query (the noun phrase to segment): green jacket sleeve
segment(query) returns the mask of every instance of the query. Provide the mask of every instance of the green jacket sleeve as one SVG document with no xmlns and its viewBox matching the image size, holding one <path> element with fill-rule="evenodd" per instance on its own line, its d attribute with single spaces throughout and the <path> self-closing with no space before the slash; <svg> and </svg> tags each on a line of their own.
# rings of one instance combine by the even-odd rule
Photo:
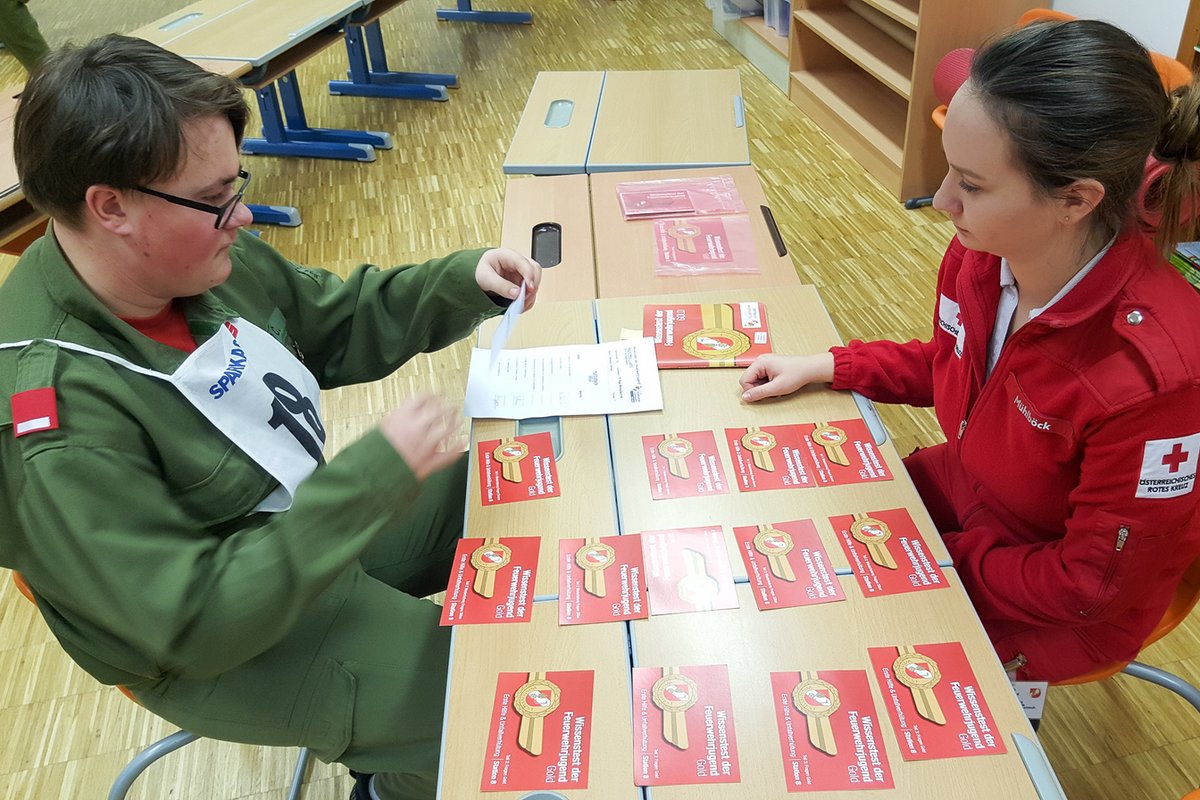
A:
<svg viewBox="0 0 1200 800">
<path fill-rule="evenodd" d="M 295 265 L 253 236 L 242 234 L 230 256 L 234 259 L 233 278 L 213 292 L 232 309 L 261 308 L 263 293 L 280 313 L 306 364 L 324 388 L 374 380 L 387 375 L 417 353 L 438 350 L 466 336 L 484 320 L 503 311 L 508 300 L 495 301 L 478 287 L 473 273 L 484 250 L 467 250 L 421 264 L 382 269 L 369 265 L 361 266 L 344 279 L 330 272 Z M 268 320 L 250 320 L 266 328 Z"/>
</svg>

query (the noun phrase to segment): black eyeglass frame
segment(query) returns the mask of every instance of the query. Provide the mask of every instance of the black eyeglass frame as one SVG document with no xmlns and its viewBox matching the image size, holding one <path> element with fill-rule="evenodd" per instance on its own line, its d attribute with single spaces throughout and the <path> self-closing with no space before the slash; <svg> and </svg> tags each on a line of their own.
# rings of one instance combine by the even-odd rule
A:
<svg viewBox="0 0 1200 800">
<path fill-rule="evenodd" d="M 167 193 L 141 186 L 133 186 L 134 190 L 165 200 L 174 204 L 216 215 L 215 229 L 222 228 L 236 207 L 237 203 L 242 201 L 243 196 L 251 178 L 251 174 L 246 170 L 240 168 L 236 176 L 243 181 L 232 198 L 220 206 L 213 205 Z"/>
</svg>

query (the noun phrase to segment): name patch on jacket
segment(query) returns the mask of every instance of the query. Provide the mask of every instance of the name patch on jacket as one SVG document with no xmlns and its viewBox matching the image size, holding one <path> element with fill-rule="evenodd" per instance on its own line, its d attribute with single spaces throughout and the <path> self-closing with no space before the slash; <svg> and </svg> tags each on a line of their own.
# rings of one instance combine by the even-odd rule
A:
<svg viewBox="0 0 1200 800">
<path fill-rule="evenodd" d="M 1013 409 L 1032 429 L 1056 434 L 1070 439 L 1073 434 L 1073 428 L 1070 422 L 1066 420 L 1045 415 L 1038 410 L 1023 392 L 1015 375 L 1010 372 L 1005 381 L 1005 386 Z"/>
<path fill-rule="evenodd" d="M 955 338 L 955 355 L 962 358 L 964 337 L 965 335 L 962 323 L 959 304 L 944 295 L 940 295 L 938 306 L 938 325 L 940 329 Z"/>
<path fill-rule="evenodd" d="M 52 386 L 15 393 L 11 397 L 11 405 L 14 437 L 18 437 L 35 432 L 55 429 L 59 428 L 57 407 L 56 392 Z"/>
<path fill-rule="evenodd" d="M 1136 496 L 1140 498 L 1168 498 L 1188 494 L 1195 486 L 1198 458 L 1200 454 L 1200 433 L 1192 435 L 1173 439 L 1149 440 L 1145 443 Z"/>
</svg>

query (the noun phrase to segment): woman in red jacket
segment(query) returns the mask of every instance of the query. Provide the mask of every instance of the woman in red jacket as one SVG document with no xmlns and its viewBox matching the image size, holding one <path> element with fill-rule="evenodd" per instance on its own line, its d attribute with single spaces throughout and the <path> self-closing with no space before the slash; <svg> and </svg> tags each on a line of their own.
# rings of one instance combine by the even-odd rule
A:
<svg viewBox="0 0 1200 800">
<path fill-rule="evenodd" d="M 816 355 L 760 357 L 741 378 L 747 403 L 792 392 L 809 383 L 825 381 L 882 402 L 933 406 L 947 442 L 914 452 L 905 462 L 1002 661 L 1022 679 L 1062 680 L 1115 660 L 1131 659 L 1161 617 L 1186 566 L 1200 554 L 1200 524 L 1193 524 L 1200 436 L 1200 297 L 1162 258 L 1176 242 L 1191 234 L 1192 198 L 1200 197 L 1200 89 L 1193 85 L 1168 98 L 1144 47 L 1106 22 L 1080 21 L 1028 25 L 995 39 L 975 56 L 970 77 L 948 107 L 942 141 L 950 168 L 933 201 L 957 229 L 940 268 L 931 340 L 858 342 Z M 1153 197 L 1137 195 L 1150 153 L 1169 170 Z M 1138 225 L 1133 210 L 1149 203 L 1158 224 L 1154 241 Z"/>
</svg>

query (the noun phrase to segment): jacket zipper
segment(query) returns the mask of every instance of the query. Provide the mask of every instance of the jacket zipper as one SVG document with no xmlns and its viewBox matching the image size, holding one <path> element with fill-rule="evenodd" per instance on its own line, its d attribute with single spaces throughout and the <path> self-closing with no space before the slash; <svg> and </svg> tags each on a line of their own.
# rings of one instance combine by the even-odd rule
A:
<svg viewBox="0 0 1200 800">
<path fill-rule="evenodd" d="M 1126 525 L 1122 524 L 1118 528 L 1114 546 L 1114 553 L 1110 560 L 1098 591 L 1096 601 L 1087 609 L 1079 612 L 1080 617 L 1087 617 L 1101 605 L 1101 599 L 1110 585 L 1118 564 L 1119 555 L 1123 550 L 1131 529 Z"/>
<path fill-rule="evenodd" d="M 1022 653 L 1018 653 L 1014 658 L 1009 661 L 1003 663 L 1002 668 L 1006 673 L 1012 673 L 1026 666 L 1027 662 L 1027 658 Z"/>
<path fill-rule="evenodd" d="M 963 450 L 962 440 L 968 426 L 968 422 L 974 407 L 980 406 L 988 396 L 990 392 L 999 391 L 991 386 L 999 381 L 993 381 L 992 377 L 1001 372 L 1002 366 L 1006 361 L 1011 350 L 1010 345 L 1028 329 L 1036 324 L 1037 320 L 1030 320 L 1005 342 L 990 376 L 986 374 L 986 367 L 987 355 L 985 351 L 983 358 L 983 367 L 985 374 L 980 390 L 973 403 L 969 399 L 965 402 L 957 435 L 959 456 L 961 457 Z M 990 332 L 989 336 L 984 345 L 990 344 Z"/>
</svg>

